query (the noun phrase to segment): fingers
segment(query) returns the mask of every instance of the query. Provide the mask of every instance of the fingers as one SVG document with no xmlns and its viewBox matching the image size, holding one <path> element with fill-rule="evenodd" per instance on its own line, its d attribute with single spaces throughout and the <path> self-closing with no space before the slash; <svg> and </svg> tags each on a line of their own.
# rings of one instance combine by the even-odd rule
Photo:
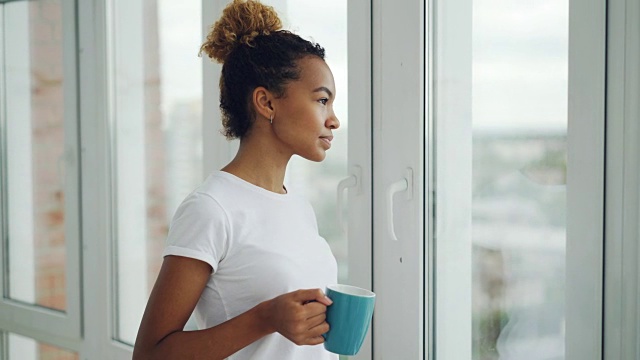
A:
<svg viewBox="0 0 640 360">
<path fill-rule="evenodd" d="M 307 318 L 310 318 L 326 312 L 326 306 L 318 302 L 315 302 L 304 305 L 304 307 L 307 314 Z"/>
<path fill-rule="evenodd" d="M 318 325 L 313 327 L 306 331 L 299 338 L 305 340 L 293 341 L 298 345 L 315 345 L 320 344 L 324 342 L 324 338 L 322 335 L 327 333 L 329 330 L 329 324 L 324 321 Z"/>
<path fill-rule="evenodd" d="M 328 332 L 330 328 L 330 325 L 326 322 L 324 321 L 319 324 L 311 328 L 310 328 L 308 333 L 310 338 L 317 337 L 315 336 L 320 336 Z"/>
<path fill-rule="evenodd" d="M 332 300 L 325 295 L 324 294 L 319 298 L 316 300 L 326 306 L 330 306 L 333 302 Z"/>
<path fill-rule="evenodd" d="M 295 344 L 300 346 L 305 345 L 316 345 L 324 342 L 324 337 L 322 336 L 329 331 L 329 327 L 328 323 L 324 322 L 319 325 L 305 331 L 295 334 L 289 334 L 291 335 L 282 334 Z"/>
<path fill-rule="evenodd" d="M 328 306 L 332 304 L 332 301 L 327 297 L 325 295 L 321 289 L 307 289 L 303 290 L 299 290 L 295 292 L 295 299 L 302 303 L 316 301 Z"/>
<path fill-rule="evenodd" d="M 321 314 L 316 315 L 308 319 L 307 320 L 308 328 L 310 329 L 315 327 L 325 322 L 326 318 L 326 314 L 325 313 L 321 313 Z"/>
<path fill-rule="evenodd" d="M 307 345 L 318 345 L 324 343 L 324 337 L 320 336 L 316 336 L 318 337 L 310 338 Z"/>
</svg>

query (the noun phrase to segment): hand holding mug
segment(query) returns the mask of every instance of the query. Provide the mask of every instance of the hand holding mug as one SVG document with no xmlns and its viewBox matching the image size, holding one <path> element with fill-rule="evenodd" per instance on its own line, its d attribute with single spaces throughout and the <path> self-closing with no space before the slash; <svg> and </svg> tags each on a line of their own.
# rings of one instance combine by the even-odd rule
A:
<svg viewBox="0 0 640 360">
<path fill-rule="evenodd" d="M 317 345 L 324 342 L 323 334 L 329 330 L 329 326 L 326 321 L 326 314 L 327 306 L 333 304 L 320 289 L 309 289 L 307 290 L 300 290 L 281 295 L 267 302 L 268 304 L 266 314 L 268 324 L 276 331 L 297 345 Z"/>
</svg>

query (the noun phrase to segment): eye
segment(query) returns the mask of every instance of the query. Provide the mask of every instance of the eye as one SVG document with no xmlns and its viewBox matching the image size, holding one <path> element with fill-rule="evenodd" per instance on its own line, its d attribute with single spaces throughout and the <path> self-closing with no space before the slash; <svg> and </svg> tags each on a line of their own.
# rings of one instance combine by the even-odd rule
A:
<svg viewBox="0 0 640 360">
<path fill-rule="evenodd" d="M 323 98 L 319 100 L 318 101 L 324 105 L 326 105 L 328 103 L 328 99 L 327 98 Z"/>
</svg>

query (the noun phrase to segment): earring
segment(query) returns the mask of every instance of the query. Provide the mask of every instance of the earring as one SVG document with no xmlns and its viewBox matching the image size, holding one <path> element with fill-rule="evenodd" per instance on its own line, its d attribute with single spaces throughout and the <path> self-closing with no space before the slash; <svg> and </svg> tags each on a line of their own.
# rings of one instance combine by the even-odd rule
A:
<svg viewBox="0 0 640 360">
<path fill-rule="evenodd" d="M 270 122 L 272 125 L 273 121 L 273 114 L 271 114 L 270 117 Z"/>
</svg>

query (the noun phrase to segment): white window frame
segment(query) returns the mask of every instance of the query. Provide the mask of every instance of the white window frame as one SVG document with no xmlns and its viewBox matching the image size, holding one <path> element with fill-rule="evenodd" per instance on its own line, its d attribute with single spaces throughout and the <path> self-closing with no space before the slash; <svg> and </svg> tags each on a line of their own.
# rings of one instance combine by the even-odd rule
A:
<svg viewBox="0 0 640 360">
<path fill-rule="evenodd" d="M 349 267 L 348 284 L 368 289 L 374 289 L 373 276 L 373 240 L 372 236 L 373 226 L 373 204 L 372 200 L 373 188 L 372 105 L 373 89 L 372 66 L 372 0 L 349 0 L 347 8 L 348 78 L 348 112 L 349 122 L 348 145 L 348 176 L 356 178 L 357 186 L 348 190 L 347 202 L 349 207 L 348 220 L 348 261 Z M 351 358 L 355 360 L 373 359 L 373 335 L 375 331 L 375 322 L 373 322 L 359 353 Z"/>
<path fill-rule="evenodd" d="M 83 292 L 85 300 L 83 309 L 84 323 L 95 325 L 85 326 L 84 339 L 80 352 L 81 358 L 94 358 L 96 354 L 109 359 L 131 359 L 133 348 L 114 339 L 116 322 L 114 307 L 116 285 L 114 277 L 113 256 L 112 170 L 111 145 L 111 89 L 109 69 L 109 58 L 107 42 L 109 27 L 107 14 L 110 10 L 106 1 L 81 1 L 78 9 L 80 62 L 81 110 L 81 129 L 83 181 L 83 253 Z"/>
<path fill-rule="evenodd" d="M 428 349 L 429 359 L 472 359 L 471 277 L 472 273 L 471 219 L 472 209 L 472 103 L 471 99 L 472 63 L 472 0 L 432 1 L 431 4 L 428 51 L 431 55 L 430 71 L 433 75 L 429 83 L 430 122 L 431 130 L 427 147 L 432 150 L 430 172 L 431 217 L 427 219 L 434 226 L 427 230 L 432 251 L 429 257 L 429 290 L 431 303 L 425 305 L 431 315 L 429 322 L 430 336 L 427 340 L 433 346 Z"/>
<path fill-rule="evenodd" d="M 65 234 L 66 262 L 65 266 L 66 286 L 66 308 L 64 312 L 57 311 L 38 306 L 26 304 L 8 298 L 8 275 L 5 271 L 7 262 L 7 217 L 2 216 L 2 246 L 0 246 L 0 257 L 2 261 L 0 268 L 0 278 L 3 279 L 2 296 L 0 300 L 0 329 L 5 332 L 9 332 L 30 337 L 36 340 L 73 351 L 78 351 L 81 343 L 82 330 L 81 319 L 80 230 L 81 197 L 80 188 L 80 161 L 79 136 L 77 48 L 76 43 L 76 9 L 77 5 L 75 0 L 61 0 L 62 20 L 64 79 L 64 138 L 65 174 L 64 178 L 65 208 Z M 6 184 L 2 183 L 0 201 L 4 215 L 6 207 Z M 0 118 L 3 137 L 6 129 L 6 113 L 2 112 Z M 6 176 L 3 172 L 0 176 L 4 180 Z M 0 140 L 3 147 L 5 142 Z M 1 173 L 7 169 L 0 169 Z"/>
<path fill-rule="evenodd" d="M 111 162 L 112 222 L 111 257 L 113 276 L 111 296 L 115 305 L 114 318 L 115 322 L 113 336 L 123 341 L 135 338 L 137 327 L 142 316 L 140 312 L 147 304 L 147 272 L 143 270 L 125 274 L 123 270 L 145 269 L 148 262 L 146 249 L 147 235 L 146 193 L 145 142 L 146 135 L 145 92 L 144 23 L 144 2 L 123 0 L 107 0 L 107 65 L 109 97 L 113 103 L 108 110 L 110 129 Z"/>
<path fill-rule="evenodd" d="M 569 0 L 569 41 L 567 167 L 567 221 L 565 309 L 566 321 L 565 356 L 567 360 L 594 360 L 602 358 L 602 320 L 603 316 L 604 212 L 605 105 L 606 93 L 606 0 Z"/>
<path fill-rule="evenodd" d="M 374 358 L 415 359 L 424 358 L 425 306 L 425 268 L 424 213 L 425 153 L 424 149 L 425 119 L 425 0 L 408 0 L 401 4 L 383 0 L 373 0 L 373 46 L 373 195 L 373 289 L 377 295 L 373 326 L 374 338 Z"/>
<path fill-rule="evenodd" d="M 640 335 L 640 268 L 637 264 L 640 260 L 640 247 L 638 243 L 640 236 L 640 164 L 639 160 L 640 148 L 640 50 L 640 2 L 633 0 L 607 0 L 608 33 L 607 38 L 607 62 L 606 187 L 605 254 L 604 345 L 603 358 L 609 360 L 636 359 L 640 357 L 638 342 Z"/>
</svg>

